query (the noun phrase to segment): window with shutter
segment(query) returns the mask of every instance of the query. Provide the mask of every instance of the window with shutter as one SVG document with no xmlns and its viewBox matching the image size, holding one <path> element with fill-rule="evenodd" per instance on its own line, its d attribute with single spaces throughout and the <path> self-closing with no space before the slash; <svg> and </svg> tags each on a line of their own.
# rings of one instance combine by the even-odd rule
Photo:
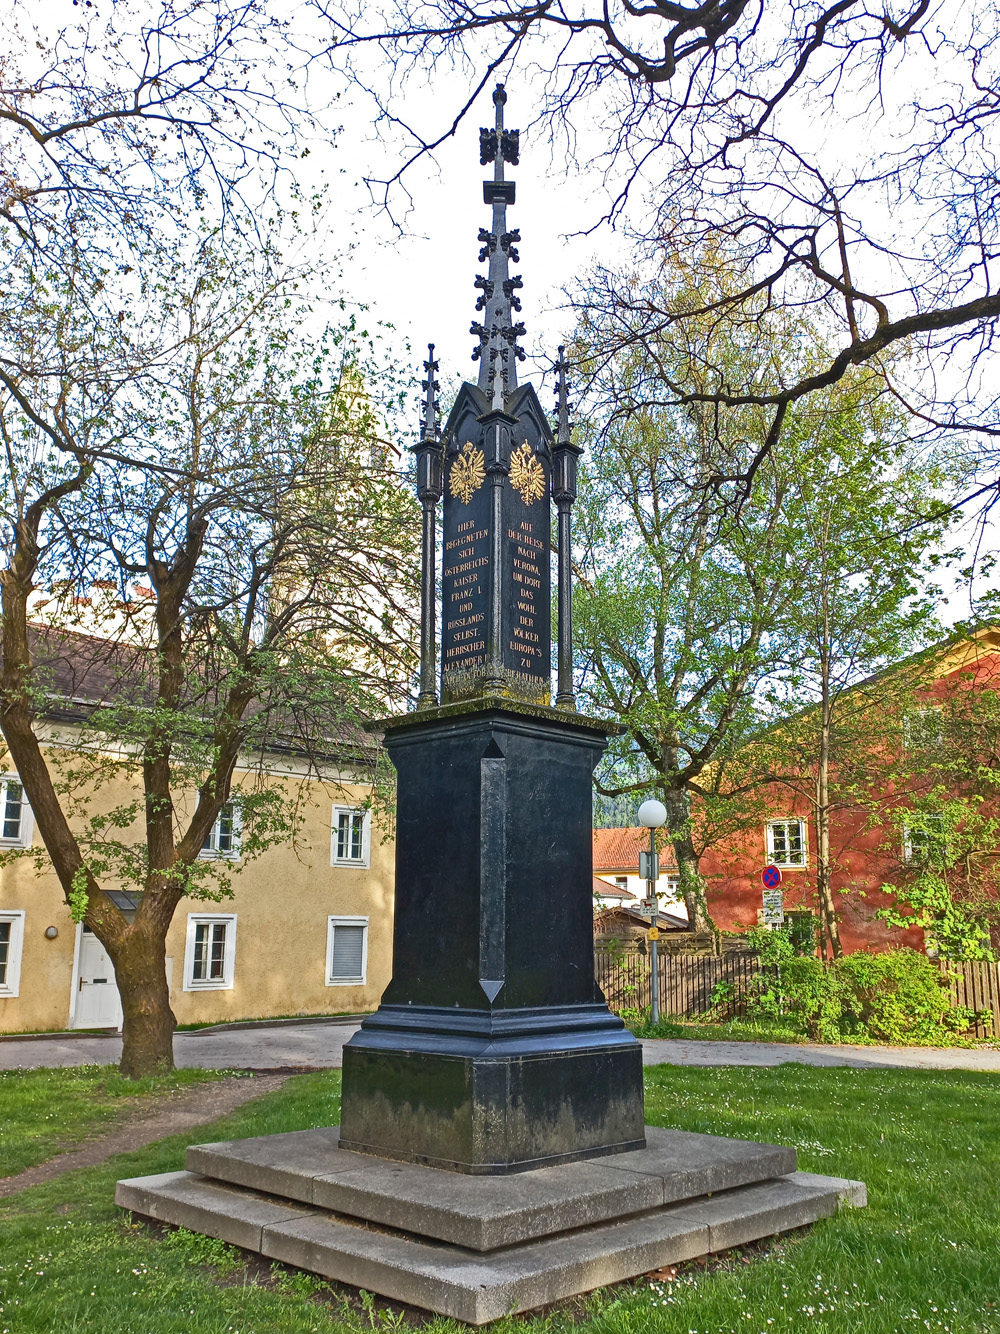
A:
<svg viewBox="0 0 1000 1334">
<path fill-rule="evenodd" d="M 368 918 L 329 917 L 327 963 L 327 985 L 363 985 L 366 979 Z"/>
</svg>

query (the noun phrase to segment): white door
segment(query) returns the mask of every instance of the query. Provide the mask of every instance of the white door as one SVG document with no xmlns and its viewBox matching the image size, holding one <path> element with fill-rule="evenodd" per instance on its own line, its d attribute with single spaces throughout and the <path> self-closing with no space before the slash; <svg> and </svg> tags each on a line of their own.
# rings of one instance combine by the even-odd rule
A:
<svg viewBox="0 0 1000 1334">
<path fill-rule="evenodd" d="M 113 967 L 104 947 L 95 935 L 84 926 L 79 939 L 79 963 L 76 1002 L 72 1027 L 77 1028 L 119 1028 L 122 1021 L 122 1010 Z"/>
</svg>

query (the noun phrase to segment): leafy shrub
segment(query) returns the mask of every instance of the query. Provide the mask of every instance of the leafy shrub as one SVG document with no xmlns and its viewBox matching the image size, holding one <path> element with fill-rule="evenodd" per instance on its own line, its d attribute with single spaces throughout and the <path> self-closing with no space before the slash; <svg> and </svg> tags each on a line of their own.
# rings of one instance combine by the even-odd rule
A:
<svg viewBox="0 0 1000 1334">
<path fill-rule="evenodd" d="M 962 1032 L 977 1018 L 971 1011 L 950 1017 L 947 984 L 932 961 L 912 949 L 902 948 L 876 954 L 856 953 L 828 963 L 815 957 L 797 956 L 788 932 L 759 929 L 747 933 L 761 960 L 762 970 L 753 980 L 746 999 L 746 1013 L 752 1019 L 769 1020 L 784 1016 L 800 1022 L 802 1031 L 810 1040 L 835 1042 L 854 1037 L 895 1044 L 939 1042 L 950 1032 Z"/>
<path fill-rule="evenodd" d="M 978 1016 L 977 1011 L 967 1006 L 951 1006 L 942 1018 L 942 1022 L 947 1029 L 955 1033 L 963 1033 L 973 1028 L 977 1022 Z"/>
<path fill-rule="evenodd" d="M 808 1037 L 813 1041 L 836 1042 L 841 1038 L 839 1022 L 843 1013 L 842 982 L 836 971 L 816 957 L 796 957 L 786 961 L 781 968 L 783 988 L 788 1011 L 801 1017 Z"/>
<path fill-rule="evenodd" d="M 788 914 L 785 931 L 796 955 L 803 957 L 813 957 L 819 940 L 819 921 L 813 913 L 806 911 L 796 911 Z"/>
<path fill-rule="evenodd" d="M 843 1020 L 840 1027 L 887 1043 L 926 1042 L 940 1038 L 945 1014 L 949 1008 L 947 984 L 931 961 L 914 950 L 901 948 L 877 954 L 855 953 L 840 959 L 831 967 L 842 987 Z"/>
<path fill-rule="evenodd" d="M 709 998 L 709 1008 L 703 1017 L 706 1022 L 726 1022 L 736 1014 L 738 1000 L 744 999 L 738 997 L 735 985 L 729 981 L 721 980 L 714 986 Z"/>
</svg>

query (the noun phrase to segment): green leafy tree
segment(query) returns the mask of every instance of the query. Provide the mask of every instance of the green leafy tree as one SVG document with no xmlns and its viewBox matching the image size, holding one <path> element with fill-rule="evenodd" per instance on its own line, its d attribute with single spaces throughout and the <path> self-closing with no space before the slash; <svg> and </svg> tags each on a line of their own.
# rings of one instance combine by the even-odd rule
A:
<svg viewBox="0 0 1000 1334">
<path fill-rule="evenodd" d="M 944 473 L 909 447 L 898 411 L 881 395 L 879 379 L 859 371 L 792 413 L 779 446 L 765 455 L 748 499 L 738 510 L 714 502 L 713 459 L 753 449 L 768 421 L 756 408 L 722 418 L 698 405 L 672 409 L 668 399 L 700 354 L 675 330 L 658 345 L 655 359 L 640 345 L 606 362 L 588 345 L 585 320 L 577 353 L 592 375 L 596 408 L 590 419 L 591 444 L 581 490 L 582 557 L 577 602 L 584 691 L 593 706 L 610 711 L 629 729 L 599 780 L 610 795 L 655 789 L 667 807 L 669 831 L 692 924 L 709 924 L 697 863 L 703 848 L 760 823 L 768 809 L 768 785 L 776 780 L 804 795 L 820 828 L 819 889 L 824 926 L 836 954 L 839 946 L 830 879 L 829 815 L 843 795 L 831 796 L 834 730 L 840 728 L 840 774 L 847 788 L 862 779 L 847 775 L 848 731 L 871 728 L 861 679 L 933 636 L 931 593 L 922 590 L 921 574 L 945 526 Z M 720 300 L 744 279 L 738 267 L 714 251 L 674 260 L 669 300 L 681 303 Z M 756 374 L 796 374 L 823 351 L 820 332 L 798 319 L 789 321 Z M 743 373 L 756 345 L 707 320 L 697 328 L 704 359 L 728 360 Z M 645 409 L 637 404 L 636 386 L 649 387 L 655 375 L 666 385 L 659 407 L 655 388 Z"/>
<path fill-rule="evenodd" d="M 412 671 L 416 509 L 399 480 L 378 405 L 395 386 L 382 382 L 372 342 L 349 324 L 322 326 L 301 293 L 316 275 L 279 273 L 278 258 L 208 234 L 164 271 L 105 273 L 95 295 L 93 268 L 64 254 L 47 269 L 16 264 L 0 310 L 5 392 L 0 399 L 0 422 L 6 466 L 1 484 L 4 559 L 0 577 L 0 728 L 72 914 L 95 932 L 114 964 L 124 1012 L 123 1073 L 134 1076 L 171 1066 L 173 1026 L 164 968 L 165 934 L 184 898 L 223 898 L 232 891 L 225 863 L 198 858 L 223 804 L 232 798 L 242 814 L 242 861 L 295 834 L 296 808 L 268 777 L 266 755 L 276 748 L 298 750 L 319 774 L 330 755 L 353 750 L 360 765 L 372 752 L 357 741 L 359 720 L 394 705 Z M 53 746 L 47 729 L 62 660 L 100 670 L 104 706 L 87 709 Z M 138 890 L 139 906 L 130 922 L 105 891 Z M 257 756 L 257 779 L 232 786 L 237 762 Z M 91 315 L 95 298 L 123 316 L 94 326 Z"/>
<path fill-rule="evenodd" d="M 668 809 L 667 834 L 673 847 L 690 924 L 697 930 L 711 925 L 698 865 L 701 852 L 737 819 L 751 824 L 752 785 L 743 783 L 741 749 L 760 726 L 758 695 L 776 664 L 786 658 L 786 626 L 799 572 L 794 533 L 784 515 L 793 477 L 772 459 L 761 471 L 758 487 L 739 513 L 714 504 L 707 485 L 692 495 L 692 483 L 707 482 L 721 424 L 713 413 L 694 407 L 657 407 L 655 394 L 646 409 L 634 410 L 633 388 L 654 369 L 644 349 L 603 362 L 589 361 L 587 321 L 579 330 L 577 354 L 594 379 L 586 431 L 590 435 L 578 508 L 579 554 L 574 609 L 583 696 L 592 707 L 613 714 L 627 729 L 598 778 L 598 790 L 610 796 L 656 791 Z M 709 287 L 724 291 L 734 276 L 725 265 L 688 257 L 673 268 L 677 299 L 702 299 Z M 659 373 L 667 383 L 691 358 L 666 340 L 659 348 Z M 707 323 L 696 332 L 703 345 L 738 362 L 745 350 L 724 334 L 725 351 L 716 348 L 716 331 Z M 739 419 L 738 429 L 752 439 L 767 423 L 751 408 Z M 772 347 L 775 358 L 794 348 L 790 335 L 787 348 Z"/>
<path fill-rule="evenodd" d="M 786 715 L 752 750 L 763 780 L 775 781 L 807 809 L 816 837 L 815 887 L 825 944 L 835 957 L 842 953 L 832 877 L 851 849 L 855 832 L 899 801 L 898 788 L 886 782 L 887 766 L 899 746 L 899 723 L 926 677 L 926 662 L 910 655 L 942 636 L 935 614 L 936 588 L 926 580 L 941 559 L 940 548 L 950 514 L 943 498 L 950 478 L 909 444 L 899 410 L 873 392 L 871 379 L 860 378 L 842 385 L 823 413 L 791 424 L 780 448 L 793 477 L 786 508 L 801 566 L 789 624 L 788 663 L 776 673 L 771 692 Z"/>
</svg>

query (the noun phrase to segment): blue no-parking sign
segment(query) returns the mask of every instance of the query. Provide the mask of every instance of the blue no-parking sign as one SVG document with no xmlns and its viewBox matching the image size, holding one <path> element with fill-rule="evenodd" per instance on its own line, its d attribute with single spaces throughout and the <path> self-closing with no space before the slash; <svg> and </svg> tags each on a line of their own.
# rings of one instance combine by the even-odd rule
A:
<svg viewBox="0 0 1000 1334">
<path fill-rule="evenodd" d="M 773 864 L 765 867 L 761 874 L 761 879 L 764 886 L 769 889 L 775 889 L 780 885 L 782 878 L 781 872 L 779 868 Z"/>
</svg>

